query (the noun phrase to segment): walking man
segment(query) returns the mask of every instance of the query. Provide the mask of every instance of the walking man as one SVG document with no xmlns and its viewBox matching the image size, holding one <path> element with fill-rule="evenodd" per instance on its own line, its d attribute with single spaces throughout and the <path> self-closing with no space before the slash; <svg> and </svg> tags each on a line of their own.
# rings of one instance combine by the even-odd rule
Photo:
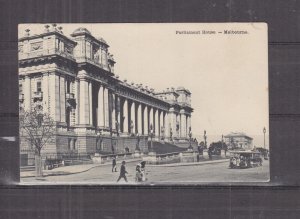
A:
<svg viewBox="0 0 300 219">
<path fill-rule="evenodd" d="M 118 180 L 117 181 L 118 183 L 120 179 L 123 178 L 124 178 L 125 181 L 128 182 L 127 179 L 126 174 L 128 174 L 128 172 L 126 170 L 126 165 L 125 167 L 126 162 L 124 161 L 122 161 L 122 164 L 120 170 L 120 174 Z"/>
<path fill-rule="evenodd" d="M 117 169 L 116 164 L 116 159 L 117 158 L 113 157 L 112 162 L 112 172 L 117 172 L 116 167 Z"/>
</svg>

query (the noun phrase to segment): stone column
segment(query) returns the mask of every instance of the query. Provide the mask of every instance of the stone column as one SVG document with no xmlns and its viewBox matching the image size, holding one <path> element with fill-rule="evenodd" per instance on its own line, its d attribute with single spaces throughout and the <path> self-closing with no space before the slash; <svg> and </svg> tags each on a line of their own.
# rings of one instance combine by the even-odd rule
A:
<svg viewBox="0 0 300 219">
<path fill-rule="evenodd" d="M 128 100 L 126 99 L 124 99 L 123 110 L 123 132 L 125 133 L 129 133 L 129 115 L 128 104 Z"/>
<path fill-rule="evenodd" d="M 111 108 L 111 126 L 114 131 L 116 128 L 116 113 L 115 98 L 115 94 L 111 92 L 111 102 L 110 100 L 111 104 L 110 102 Z"/>
<path fill-rule="evenodd" d="M 79 81 L 76 79 L 75 78 L 74 93 L 76 102 L 75 115 L 75 124 L 79 124 L 79 107 L 80 103 L 79 96 Z"/>
<path fill-rule="evenodd" d="M 66 123 L 66 97 L 65 82 L 65 78 L 62 74 L 60 77 L 60 115 L 61 113 L 60 117 L 60 121 L 64 123 L 65 121 Z"/>
<path fill-rule="evenodd" d="M 101 85 L 99 86 L 98 95 L 98 115 L 97 119 L 98 127 L 99 127 L 103 128 L 104 126 L 104 101 L 103 96 L 104 98 L 103 93 L 103 86 Z"/>
<path fill-rule="evenodd" d="M 49 80 L 48 73 L 44 73 L 46 74 L 43 74 L 42 80 L 42 84 L 43 100 L 43 111 L 49 113 L 50 113 L 49 110 Z"/>
<path fill-rule="evenodd" d="M 49 87 L 52 89 L 49 89 L 49 99 L 50 114 L 54 121 L 59 122 L 60 122 L 60 115 L 61 117 L 60 110 L 60 91 L 59 93 L 60 88 L 59 84 L 60 80 L 58 74 L 57 76 L 54 72 L 49 75 Z"/>
<path fill-rule="evenodd" d="M 109 128 L 109 104 L 108 89 L 104 87 L 103 90 L 104 88 L 104 124 L 105 128 Z"/>
<path fill-rule="evenodd" d="M 143 134 L 147 135 L 149 133 L 148 129 L 149 129 L 148 117 L 149 115 L 148 110 L 148 106 L 146 106 L 144 107 L 143 118 L 143 123 L 144 121 L 143 126 L 144 124 Z"/>
<path fill-rule="evenodd" d="M 149 124 L 149 133 L 150 131 L 150 125 L 152 125 L 153 131 L 155 127 L 154 126 L 154 114 L 153 107 L 149 106 L 150 110 L 149 111 L 149 122 L 148 120 Z"/>
<path fill-rule="evenodd" d="M 116 120 L 118 123 L 118 127 L 115 128 L 119 130 L 116 130 L 120 133 L 121 117 L 121 110 L 120 97 L 117 95 L 115 95 L 115 100 Z"/>
<path fill-rule="evenodd" d="M 159 122 L 159 128 L 161 138 L 162 136 L 162 126 L 164 129 L 164 119 L 163 121 L 164 115 L 164 111 L 160 111 Z"/>
<path fill-rule="evenodd" d="M 183 110 L 184 109 L 180 110 L 180 137 L 182 138 L 186 138 L 186 115 L 184 113 L 186 112 Z"/>
<path fill-rule="evenodd" d="M 138 123 L 137 127 L 137 131 L 141 136 L 142 132 L 142 124 L 143 126 L 142 122 L 143 118 L 142 117 L 142 106 L 140 102 L 137 107 L 137 123 Z"/>
<path fill-rule="evenodd" d="M 131 104 L 131 109 L 130 109 L 130 120 L 132 120 L 130 121 L 130 126 L 131 126 L 131 124 L 133 124 L 133 129 L 132 130 L 130 129 L 130 132 L 131 134 L 135 134 L 136 133 L 136 120 L 135 120 L 135 115 L 137 114 L 135 113 L 135 102 L 133 100 Z M 131 128 L 131 127 L 128 127 Z M 131 122 L 132 121 L 132 123 Z"/>
<path fill-rule="evenodd" d="M 93 111 L 92 96 L 92 83 L 93 82 L 89 81 L 89 90 L 88 94 L 89 104 L 89 124 L 92 125 L 93 125 Z"/>
<path fill-rule="evenodd" d="M 185 136 L 188 137 L 189 129 L 188 121 L 188 117 L 189 116 L 185 115 L 185 122 L 186 126 L 185 124 L 186 127 L 186 131 Z"/>
<path fill-rule="evenodd" d="M 81 125 L 88 125 L 89 123 L 89 103 L 88 92 L 89 88 L 88 81 L 85 79 L 80 79 L 80 97 L 79 114 L 80 114 L 79 119 Z"/>
<path fill-rule="evenodd" d="M 168 116 L 169 129 L 168 132 L 169 130 L 169 134 L 170 136 L 170 132 L 172 128 L 172 138 L 176 137 L 176 117 L 175 112 L 173 107 L 169 109 Z"/>
<path fill-rule="evenodd" d="M 155 135 L 158 136 L 159 136 L 159 114 L 158 109 L 155 109 L 155 113 L 154 117 L 155 123 Z"/>
<path fill-rule="evenodd" d="M 24 94 L 24 110 L 27 111 L 31 111 L 31 97 L 32 99 L 31 94 L 31 80 L 29 76 L 25 76 L 23 92 Z"/>
<path fill-rule="evenodd" d="M 168 112 L 165 112 L 164 117 L 165 134 L 165 137 L 168 138 L 170 137 L 170 123 L 169 116 Z"/>
<path fill-rule="evenodd" d="M 174 132 L 176 137 L 179 138 L 180 136 L 180 118 L 179 114 L 175 112 L 175 130 L 174 128 L 175 131 Z M 176 130 L 177 126 L 178 123 L 179 125 L 179 130 L 178 131 Z"/>
</svg>

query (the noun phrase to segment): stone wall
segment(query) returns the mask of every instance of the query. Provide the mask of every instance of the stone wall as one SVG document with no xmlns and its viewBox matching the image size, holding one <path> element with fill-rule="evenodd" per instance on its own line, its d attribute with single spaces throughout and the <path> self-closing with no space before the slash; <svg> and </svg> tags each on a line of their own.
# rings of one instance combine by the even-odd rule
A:
<svg viewBox="0 0 300 219">
<path fill-rule="evenodd" d="M 96 145 L 97 143 L 97 137 L 92 135 L 77 134 L 79 135 L 67 133 L 65 134 L 61 133 L 58 135 L 54 135 L 50 142 L 44 146 L 41 152 L 43 158 L 53 159 L 65 157 L 85 157 L 89 155 L 94 155 L 95 153 L 112 154 L 112 149 L 111 144 L 113 144 L 116 153 L 124 153 L 126 152 L 125 148 L 128 147 L 130 153 L 134 153 L 136 148 L 137 141 L 137 137 L 121 137 L 113 136 L 112 138 L 109 136 L 105 136 L 101 137 L 101 147 L 97 149 Z M 34 151 L 30 149 L 29 144 L 25 138 L 21 138 L 20 145 L 22 157 L 22 165 L 30 165 L 32 159 L 34 155 Z M 140 137 L 139 146 L 141 152 L 146 153 L 148 152 L 148 139 L 145 135 Z M 74 149 L 73 141 L 76 140 L 75 147 Z M 28 162 L 25 162 L 27 158 Z M 69 143 L 70 139 L 72 141 Z"/>
<path fill-rule="evenodd" d="M 173 144 L 177 146 L 182 148 L 186 148 L 187 149 L 188 148 L 190 143 L 187 141 L 183 142 L 174 142 Z M 198 151 L 197 143 L 193 142 L 192 141 L 192 146 L 194 151 Z"/>
</svg>

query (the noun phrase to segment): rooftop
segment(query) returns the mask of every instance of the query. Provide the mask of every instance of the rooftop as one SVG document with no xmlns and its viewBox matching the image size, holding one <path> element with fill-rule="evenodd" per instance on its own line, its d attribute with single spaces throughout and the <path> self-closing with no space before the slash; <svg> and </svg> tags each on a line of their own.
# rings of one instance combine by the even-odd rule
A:
<svg viewBox="0 0 300 219">
<path fill-rule="evenodd" d="M 253 139 L 253 138 L 249 136 L 242 132 L 232 132 L 224 136 L 225 138 L 236 137 L 243 137 L 251 139 Z"/>
<path fill-rule="evenodd" d="M 92 35 L 90 31 L 83 27 L 81 27 L 77 28 L 77 29 L 73 31 L 72 35 L 82 34 L 83 33 L 87 34 Z"/>
</svg>

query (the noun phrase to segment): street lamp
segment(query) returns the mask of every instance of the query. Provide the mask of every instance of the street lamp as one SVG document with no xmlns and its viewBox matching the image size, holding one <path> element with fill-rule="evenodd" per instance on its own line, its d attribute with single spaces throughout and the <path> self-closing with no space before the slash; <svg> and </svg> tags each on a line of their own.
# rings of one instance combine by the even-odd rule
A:
<svg viewBox="0 0 300 219">
<path fill-rule="evenodd" d="M 265 138 L 266 128 L 264 126 L 263 130 L 264 136 L 264 150 L 265 148 Z"/>
<path fill-rule="evenodd" d="M 206 150 L 207 148 L 207 141 L 206 130 L 204 130 L 204 143 Z"/>
</svg>

